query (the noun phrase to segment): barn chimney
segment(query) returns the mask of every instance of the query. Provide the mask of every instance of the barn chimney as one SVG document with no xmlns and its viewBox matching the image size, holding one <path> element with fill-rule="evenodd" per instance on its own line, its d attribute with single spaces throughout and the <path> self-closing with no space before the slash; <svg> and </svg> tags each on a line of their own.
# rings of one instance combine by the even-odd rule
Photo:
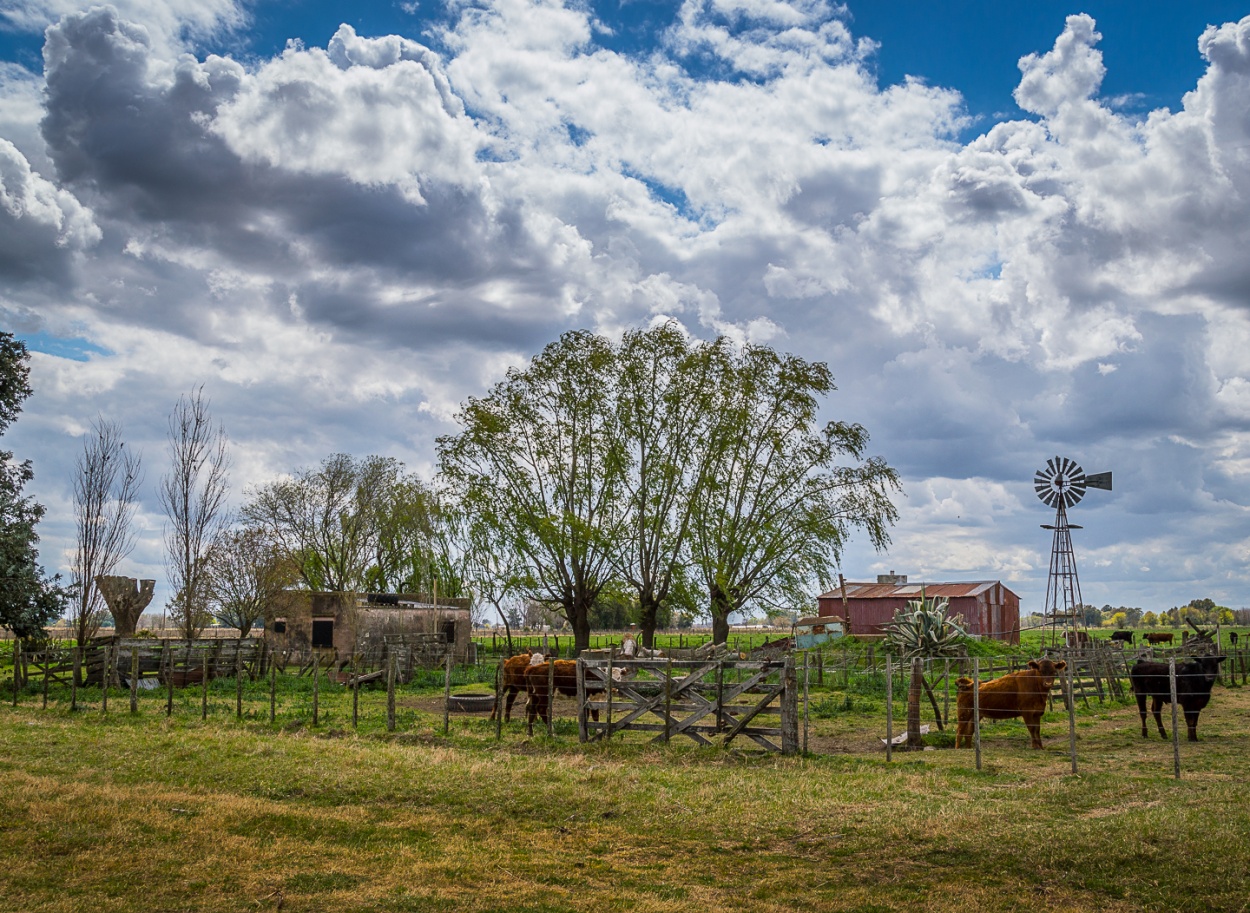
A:
<svg viewBox="0 0 1250 913">
<path fill-rule="evenodd" d="M 892 569 L 888 574 L 879 574 L 877 577 L 877 583 L 883 585 L 903 585 L 907 583 L 908 579 L 907 575 L 896 575 Z"/>
</svg>

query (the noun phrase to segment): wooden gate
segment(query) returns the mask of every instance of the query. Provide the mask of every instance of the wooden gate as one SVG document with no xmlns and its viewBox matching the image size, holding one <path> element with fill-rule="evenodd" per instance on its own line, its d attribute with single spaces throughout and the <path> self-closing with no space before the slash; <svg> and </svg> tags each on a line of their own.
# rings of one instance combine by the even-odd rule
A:
<svg viewBox="0 0 1250 913">
<path fill-rule="evenodd" d="M 667 741 L 676 735 L 686 736 L 701 745 L 729 745 L 741 735 L 767 750 L 790 754 L 799 752 L 797 678 L 792 656 L 781 659 L 760 661 L 578 658 L 577 682 L 579 736 L 582 741 L 605 738 L 622 731 L 655 732 L 654 741 Z M 618 672 L 610 690 L 606 690 L 609 662 Z M 591 710 L 598 710 L 600 721 L 591 720 Z"/>
</svg>

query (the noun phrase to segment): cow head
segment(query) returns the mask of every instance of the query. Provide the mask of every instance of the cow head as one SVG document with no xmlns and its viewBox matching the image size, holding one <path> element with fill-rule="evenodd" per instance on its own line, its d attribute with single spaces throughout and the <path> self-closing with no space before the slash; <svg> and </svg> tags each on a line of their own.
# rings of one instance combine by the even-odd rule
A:
<svg viewBox="0 0 1250 913">
<path fill-rule="evenodd" d="M 1208 683 L 1214 683 L 1219 675 L 1219 664 L 1226 660 L 1227 656 L 1204 656 L 1196 659 L 1195 661 L 1199 666 L 1202 677 Z"/>
<path fill-rule="evenodd" d="M 539 652 L 531 654 L 529 665 L 534 666 L 540 665 L 546 662 L 545 655 Z"/>
<path fill-rule="evenodd" d="M 1046 690 L 1050 688 L 1058 674 L 1066 668 L 1066 661 L 1053 661 L 1045 658 L 1040 660 L 1032 660 L 1028 663 L 1028 667 L 1038 672 L 1043 686 Z"/>
</svg>

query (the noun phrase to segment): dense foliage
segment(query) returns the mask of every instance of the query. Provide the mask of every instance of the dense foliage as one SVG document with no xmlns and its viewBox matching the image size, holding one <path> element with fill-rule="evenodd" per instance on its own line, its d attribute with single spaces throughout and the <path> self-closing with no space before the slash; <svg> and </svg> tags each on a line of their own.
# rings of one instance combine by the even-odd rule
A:
<svg viewBox="0 0 1250 913">
<path fill-rule="evenodd" d="M 23 494 L 23 488 L 33 477 L 33 469 L 29 461 L 18 463 L 10 451 L 0 451 L 0 624 L 24 639 L 41 636 L 44 626 L 63 612 L 68 594 L 59 584 L 59 578 L 47 578 L 39 567 L 36 526 L 44 511 L 43 506 Z M 24 400 L 30 395 L 28 353 L 24 344 L 6 332 L 0 332 L 0 435 L 17 418 Z"/>
</svg>

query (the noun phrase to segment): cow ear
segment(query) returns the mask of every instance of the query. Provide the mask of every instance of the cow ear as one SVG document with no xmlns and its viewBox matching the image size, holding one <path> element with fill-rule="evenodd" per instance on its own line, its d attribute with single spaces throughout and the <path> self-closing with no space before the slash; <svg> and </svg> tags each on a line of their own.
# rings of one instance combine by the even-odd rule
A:
<svg viewBox="0 0 1250 913">
<path fill-rule="evenodd" d="M 1037 660 L 1030 660 L 1028 663 L 1028 667 L 1035 670 L 1040 670 L 1040 666 Z"/>
<path fill-rule="evenodd" d="M 1057 671 L 1061 671 L 1067 667 L 1066 661 L 1060 661 L 1055 663 L 1055 668 Z"/>
</svg>

